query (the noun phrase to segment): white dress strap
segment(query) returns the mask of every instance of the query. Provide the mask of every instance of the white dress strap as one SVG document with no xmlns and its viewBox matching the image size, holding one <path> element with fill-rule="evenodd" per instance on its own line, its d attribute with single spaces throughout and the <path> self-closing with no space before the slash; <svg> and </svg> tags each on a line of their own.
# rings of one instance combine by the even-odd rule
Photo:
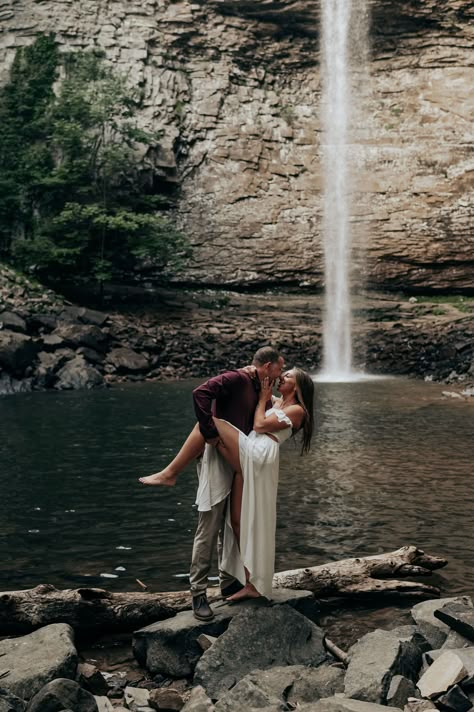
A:
<svg viewBox="0 0 474 712">
<path fill-rule="evenodd" d="M 276 408 L 272 409 L 277 418 L 279 422 L 285 422 L 288 426 L 292 428 L 293 424 L 291 420 L 285 413 L 282 409 Z"/>
</svg>

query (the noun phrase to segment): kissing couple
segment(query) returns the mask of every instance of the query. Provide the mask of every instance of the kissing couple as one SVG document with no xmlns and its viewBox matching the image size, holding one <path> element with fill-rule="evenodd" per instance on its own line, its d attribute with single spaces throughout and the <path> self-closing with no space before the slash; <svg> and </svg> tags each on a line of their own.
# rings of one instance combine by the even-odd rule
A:
<svg viewBox="0 0 474 712">
<path fill-rule="evenodd" d="M 279 471 L 279 448 L 287 440 L 298 435 L 301 442 L 301 455 L 309 450 L 313 431 L 313 412 L 314 384 L 309 374 L 298 367 L 284 371 L 284 359 L 274 347 L 264 346 L 256 352 L 250 366 L 224 372 L 210 379 L 192 392 L 197 422 L 175 458 L 161 472 L 139 479 L 146 485 L 174 486 L 180 471 L 197 458 L 199 481 L 196 502 L 198 509 L 198 524 L 194 539 L 190 572 L 193 615 L 200 620 L 210 620 L 214 615 L 207 598 L 208 577 L 215 551 L 218 545 L 220 586 L 223 597 L 232 602 L 262 596 L 271 599 L 275 556 L 276 506 Z M 275 384 L 280 397 L 271 395 Z"/>
</svg>

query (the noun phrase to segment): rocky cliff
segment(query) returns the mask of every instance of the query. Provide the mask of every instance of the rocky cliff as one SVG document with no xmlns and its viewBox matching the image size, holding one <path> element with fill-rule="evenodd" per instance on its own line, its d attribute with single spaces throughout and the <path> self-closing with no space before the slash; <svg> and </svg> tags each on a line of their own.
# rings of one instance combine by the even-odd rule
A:
<svg viewBox="0 0 474 712">
<path fill-rule="evenodd" d="M 0 3 L 0 66 L 4 80 L 17 47 L 32 41 L 38 31 L 54 31 L 64 49 L 98 47 L 143 90 L 142 122 L 146 127 L 165 130 L 162 144 L 143 159 L 162 182 L 177 186 L 179 224 L 195 244 L 194 259 L 183 278 L 194 283 L 281 283 L 322 285 L 321 191 L 322 187 L 318 2 L 310 0 L 202 0 L 176 2 L 157 0 L 5 0 Z M 357 170 L 352 221 L 356 244 L 355 277 L 364 272 L 369 285 L 375 288 L 473 290 L 473 216 L 474 8 L 473 0 L 374 0 L 372 5 L 370 78 L 364 103 L 365 116 L 354 139 L 353 152 Z"/>
</svg>

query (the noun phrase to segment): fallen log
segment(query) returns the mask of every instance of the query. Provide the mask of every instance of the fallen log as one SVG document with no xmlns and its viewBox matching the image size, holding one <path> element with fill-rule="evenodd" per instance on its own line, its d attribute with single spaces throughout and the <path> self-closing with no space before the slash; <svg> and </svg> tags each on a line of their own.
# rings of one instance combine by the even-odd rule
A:
<svg viewBox="0 0 474 712">
<path fill-rule="evenodd" d="M 69 623 L 79 633 L 125 631 L 137 629 L 152 622 L 169 618 L 191 607 L 191 597 L 188 591 L 158 593 L 144 592 L 128 592 L 114 593 L 98 588 L 86 588 L 59 590 L 49 584 L 42 584 L 32 589 L 0 593 L 0 635 L 23 634 L 48 624 L 60 622 Z M 399 580 L 395 577 L 425 576 L 447 564 L 445 559 L 428 555 L 414 546 L 406 546 L 396 551 L 373 556 L 349 559 L 329 563 L 319 566 L 277 573 L 274 577 L 274 587 L 307 590 L 311 591 L 319 598 L 346 596 L 354 597 L 411 596 L 421 598 L 431 598 L 439 596 L 439 589 L 433 586 L 415 582 Z M 210 601 L 220 599 L 219 589 L 209 589 Z"/>
</svg>

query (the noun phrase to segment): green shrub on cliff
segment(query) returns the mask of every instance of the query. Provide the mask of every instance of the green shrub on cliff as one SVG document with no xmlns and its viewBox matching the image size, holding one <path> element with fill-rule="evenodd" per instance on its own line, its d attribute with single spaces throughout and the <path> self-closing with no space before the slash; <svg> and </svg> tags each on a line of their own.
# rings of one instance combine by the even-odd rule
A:
<svg viewBox="0 0 474 712">
<path fill-rule="evenodd" d="M 53 35 L 39 37 L 32 46 L 17 51 L 9 82 L 1 91 L 0 159 L 4 168 L 0 184 L 0 255 L 25 269 L 36 272 L 39 277 L 54 283 L 104 282 L 116 278 L 125 279 L 145 264 L 166 274 L 177 268 L 188 253 L 188 243 L 164 214 L 168 202 L 153 189 L 153 176 L 150 169 L 146 183 L 138 164 L 138 154 L 158 142 L 160 136 L 139 129 L 135 121 L 140 97 L 127 86 L 125 79 L 106 65 L 103 58 L 93 53 L 80 53 L 59 57 Z"/>
</svg>

